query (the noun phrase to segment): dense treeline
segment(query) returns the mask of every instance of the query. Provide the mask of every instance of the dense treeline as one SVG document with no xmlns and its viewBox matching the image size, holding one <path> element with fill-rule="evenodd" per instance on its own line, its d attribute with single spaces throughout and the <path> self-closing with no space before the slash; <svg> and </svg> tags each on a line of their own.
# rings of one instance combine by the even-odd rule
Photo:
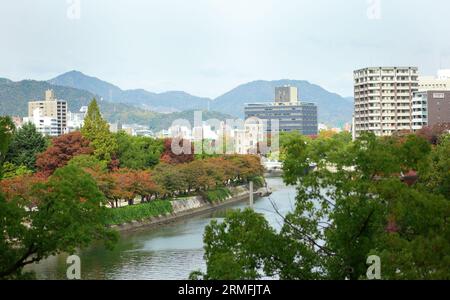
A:
<svg viewBox="0 0 450 300">
<path fill-rule="evenodd" d="M 174 154 L 172 150 L 172 139 L 163 140 L 146 137 L 135 137 L 126 134 L 122 131 L 115 134 L 110 133 L 107 122 L 102 118 L 95 99 L 91 104 L 82 130 L 54 138 L 49 142 L 37 132 L 33 124 L 26 124 L 13 134 L 6 160 L 8 173 L 0 184 L 9 200 L 18 195 L 25 197 L 34 186 L 30 183 L 44 181 L 57 170 L 67 165 L 79 168 L 91 175 L 112 207 L 119 207 L 121 202 L 125 201 L 131 205 L 138 196 L 142 202 L 200 193 L 211 189 L 248 182 L 261 176 L 264 171 L 257 156 L 234 155 L 219 157 L 210 157 L 195 160 L 192 144 L 190 154 Z"/>
</svg>

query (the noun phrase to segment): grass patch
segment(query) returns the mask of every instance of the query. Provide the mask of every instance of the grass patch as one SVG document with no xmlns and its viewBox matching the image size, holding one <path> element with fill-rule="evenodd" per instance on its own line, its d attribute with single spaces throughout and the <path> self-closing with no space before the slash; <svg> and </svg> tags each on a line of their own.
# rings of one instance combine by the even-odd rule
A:
<svg viewBox="0 0 450 300">
<path fill-rule="evenodd" d="M 108 210 L 110 211 L 107 221 L 108 225 L 115 225 L 130 222 L 134 220 L 138 221 L 152 217 L 160 215 L 164 215 L 173 212 L 173 208 L 171 202 L 166 200 L 157 200 L 151 202 L 117 208 Z"/>
<path fill-rule="evenodd" d="M 209 202 L 212 203 L 216 202 L 220 202 L 228 198 L 231 194 L 230 190 L 228 188 L 222 187 L 223 188 L 218 188 L 214 190 L 210 190 L 205 192 L 204 194 L 204 198 Z"/>
</svg>

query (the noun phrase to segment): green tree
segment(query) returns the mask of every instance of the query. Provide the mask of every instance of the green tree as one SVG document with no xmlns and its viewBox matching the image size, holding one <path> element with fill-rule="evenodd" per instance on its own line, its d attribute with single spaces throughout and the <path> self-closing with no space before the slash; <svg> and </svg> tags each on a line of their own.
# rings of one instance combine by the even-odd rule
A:
<svg viewBox="0 0 450 300">
<path fill-rule="evenodd" d="M 122 130 L 115 135 L 118 147 L 117 155 L 120 162 L 120 166 L 124 168 L 137 169 L 145 169 L 153 167 L 159 163 L 159 159 L 164 149 L 163 140 L 146 137 L 134 137 L 127 134 Z"/>
<path fill-rule="evenodd" d="M 110 162 L 113 155 L 117 150 L 118 147 L 116 141 L 113 136 L 109 130 L 109 126 L 107 122 L 102 118 L 96 99 L 94 98 L 88 107 L 88 111 L 86 116 L 84 120 L 84 124 L 81 131 L 84 137 L 91 141 L 91 145 L 94 149 L 94 155 L 101 160 L 105 161 Z"/>
<path fill-rule="evenodd" d="M 5 117 L 0 116 L 0 180 L 2 177 L 2 170 L 3 164 L 6 158 L 7 152 L 14 133 L 15 127 L 10 117 L 7 116 Z"/>
<path fill-rule="evenodd" d="M 267 221 L 263 216 L 248 209 L 241 211 L 232 211 L 226 216 L 226 221 L 220 223 L 214 220 L 206 227 L 204 236 L 205 246 L 205 259 L 207 263 L 207 272 L 203 276 L 204 279 L 213 280 L 231 280 L 244 279 L 248 280 L 261 278 L 261 274 L 260 270 L 264 268 L 264 263 L 266 259 L 278 244 L 275 232 L 269 225 Z"/>
<path fill-rule="evenodd" d="M 419 182 L 421 186 L 431 193 L 439 194 L 443 196 L 447 199 L 450 199 L 450 133 L 441 137 L 439 142 L 428 157 L 419 165 L 419 171 L 420 175 Z"/>
<path fill-rule="evenodd" d="M 38 132 L 34 124 L 30 123 L 26 123 L 20 128 L 15 133 L 11 142 L 7 156 L 7 160 L 17 166 L 24 166 L 28 169 L 35 171 L 36 169 L 36 163 L 37 155 L 42 152 L 45 151 L 48 145 L 48 141 L 42 134 Z"/>
<path fill-rule="evenodd" d="M 22 165 L 21 166 L 17 166 L 9 162 L 5 162 L 3 165 L 3 178 L 11 178 L 19 176 L 28 175 L 32 174 L 32 171 Z"/>
<path fill-rule="evenodd" d="M 107 228 L 106 224 L 108 209 L 104 206 L 105 200 L 92 177 L 79 168 L 72 166 L 67 166 L 56 171 L 45 184 L 35 184 L 33 194 L 38 200 L 34 203 L 35 207 L 30 210 L 24 208 L 31 205 L 30 200 L 22 197 L 16 197 L 10 201 L 6 201 L 0 194 L 0 229 L 3 234 L 0 240 L 0 278 L 21 278 L 24 266 L 33 263 L 62 252 L 74 253 L 77 248 L 87 246 L 94 240 L 104 240 L 107 246 L 112 246 L 118 235 L 113 231 Z"/>
<path fill-rule="evenodd" d="M 378 255 L 381 259 L 383 279 L 450 279 L 450 199 L 448 195 L 450 144 L 445 136 L 435 148 L 431 148 L 422 138 L 414 136 L 377 138 L 372 134 L 364 134 L 352 143 L 347 137 L 338 135 L 313 139 L 293 135 L 283 143 L 284 161 L 284 181 L 297 187 L 297 193 L 294 211 L 286 215 L 281 231 L 272 239 L 273 230 L 260 222 L 246 228 L 245 223 L 250 216 L 237 213 L 220 224 L 212 223 L 205 235 L 205 245 L 207 265 L 206 279 L 243 278 L 254 278 L 247 274 L 277 275 L 282 279 L 365 279 L 367 269 L 366 260 L 369 255 Z M 418 181 L 404 182 L 404 171 L 417 171 Z M 232 224 L 241 224 L 245 232 L 227 229 Z M 258 238 L 250 239 L 245 236 L 262 236 L 274 242 L 262 243 Z M 239 272 L 239 266 L 245 271 L 250 261 L 251 273 Z M 228 269 L 225 260 L 231 261 Z M 239 241 L 235 245 L 228 241 Z"/>
<path fill-rule="evenodd" d="M 75 166 L 80 168 L 84 170 L 93 170 L 97 172 L 101 172 L 102 173 L 107 172 L 107 165 L 105 161 L 101 161 L 97 159 L 97 158 L 90 155 L 82 154 L 84 155 L 78 155 L 72 158 L 68 163 L 69 166 Z"/>
</svg>

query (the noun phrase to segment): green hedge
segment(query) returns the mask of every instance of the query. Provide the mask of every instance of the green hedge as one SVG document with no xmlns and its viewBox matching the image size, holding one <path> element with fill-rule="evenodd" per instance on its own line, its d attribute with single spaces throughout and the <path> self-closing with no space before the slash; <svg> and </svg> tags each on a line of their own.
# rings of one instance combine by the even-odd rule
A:
<svg viewBox="0 0 450 300">
<path fill-rule="evenodd" d="M 265 181 L 264 177 L 260 176 L 256 176 L 251 178 L 250 177 L 249 181 L 253 181 L 254 183 L 254 188 L 260 188 L 265 186 Z"/>
<path fill-rule="evenodd" d="M 111 209 L 108 218 L 107 223 L 111 225 L 121 224 L 129 222 L 135 220 L 139 221 L 148 218 L 160 215 L 164 215 L 173 212 L 173 208 L 171 202 L 166 200 L 157 200 L 151 202 Z"/>
<path fill-rule="evenodd" d="M 229 189 L 224 187 L 222 188 L 218 188 L 214 190 L 210 190 L 205 192 L 204 194 L 204 198 L 209 202 L 211 203 L 215 202 L 219 202 L 224 200 L 230 196 L 231 196 L 231 193 Z"/>
</svg>

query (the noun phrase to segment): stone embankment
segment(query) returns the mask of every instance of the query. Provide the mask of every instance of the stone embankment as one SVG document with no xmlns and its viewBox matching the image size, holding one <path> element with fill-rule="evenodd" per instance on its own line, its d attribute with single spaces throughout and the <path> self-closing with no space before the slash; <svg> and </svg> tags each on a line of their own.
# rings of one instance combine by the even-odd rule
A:
<svg viewBox="0 0 450 300">
<path fill-rule="evenodd" d="M 180 199 L 176 199 L 172 201 L 173 212 L 170 214 L 153 217 L 139 221 L 132 221 L 132 222 L 119 225 L 114 225 L 111 227 L 121 231 L 131 231 L 139 229 L 163 226 L 172 223 L 184 220 L 194 216 L 196 216 L 208 213 L 218 209 L 224 207 L 240 202 L 249 201 L 250 191 L 244 186 L 230 188 L 232 194 L 233 195 L 224 200 L 219 202 L 211 203 L 205 200 L 200 196 L 196 196 Z M 263 197 L 271 194 L 270 188 L 263 187 L 253 192 L 255 197 Z"/>
</svg>

